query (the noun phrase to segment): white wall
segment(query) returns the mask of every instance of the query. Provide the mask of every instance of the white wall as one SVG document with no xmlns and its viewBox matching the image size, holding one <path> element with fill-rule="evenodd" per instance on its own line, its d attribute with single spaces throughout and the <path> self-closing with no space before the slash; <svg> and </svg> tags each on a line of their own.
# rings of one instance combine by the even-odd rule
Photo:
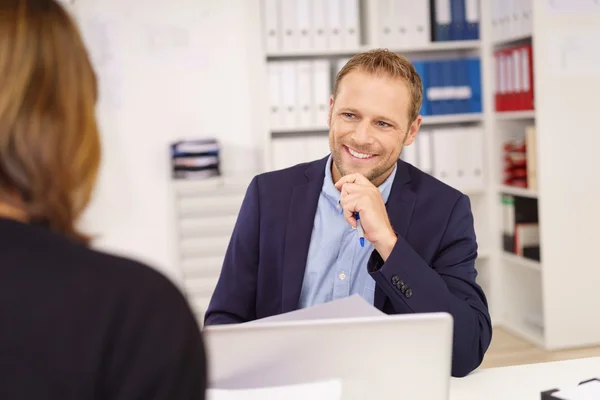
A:
<svg viewBox="0 0 600 400">
<path fill-rule="evenodd" d="M 175 280 L 180 276 L 174 262 L 173 215 L 168 146 L 171 141 L 183 138 L 217 137 L 223 145 L 223 170 L 230 173 L 259 171 L 262 167 L 262 150 L 266 119 L 259 110 L 264 110 L 257 88 L 264 87 L 260 73 L 264 60 L 260 46 L 259 9 L 257 0 L 77 0 L 74 11 L 83 31 L 94 60 L 101 83 L 101 99 L 98 110 L 104 150 L 104 159 L 96 195 L 83 221 L 83 226 L 92 233 L 98 234 L 97 247 L 133 257 L 149 263 Z"/>
</svg>

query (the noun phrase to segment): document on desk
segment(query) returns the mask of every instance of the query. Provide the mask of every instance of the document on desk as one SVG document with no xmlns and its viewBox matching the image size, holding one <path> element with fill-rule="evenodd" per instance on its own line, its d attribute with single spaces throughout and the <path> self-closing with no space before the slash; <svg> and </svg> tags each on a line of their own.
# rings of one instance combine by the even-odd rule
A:
<svg viewBox="0 0 600 400">
<path fill-rule="evenodd" d="M 249 322 L 247 323 L 278 322 L 312 320 L 327 319 L 346 318 L 372 317 L 385 315 L 385 314 L 365 301 L 360 295 L 352 295 L 352 296 L 342 299 L 307 308 L 273 316 Z"/>
<path fill-rule="evenodd" d="M 595 400 L 600 399 L 600 381 L 592 381 L 574 387 L 563 389 L 559 391 L 551 394 L 553 397 L 558 399 L 565 400 Z"/>
<path fill-rule="evenodd" d="M 279 400 L 283 399 L 290 400 L 304 400 L 308 399 L 315 400 L 341 400 L 342 396 L 342 383 L 337 380 L 326 381 L 285 386 L 262 388 L 229 390 L 223 389 L 207 389 L 207 400 Z"/>
</svg>

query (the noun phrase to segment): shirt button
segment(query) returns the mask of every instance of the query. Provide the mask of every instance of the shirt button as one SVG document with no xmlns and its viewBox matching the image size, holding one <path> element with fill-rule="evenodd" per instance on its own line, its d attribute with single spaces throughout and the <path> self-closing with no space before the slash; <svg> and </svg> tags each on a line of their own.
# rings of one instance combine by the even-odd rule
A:
<svg viewBox="0 0 600 400">
<path fill-rule="evenodd" d="M 343 272 L 339 274 L 339 276 L 340 280 L 344 280 L 346 277 L 345 273 Z"/>
</svg>

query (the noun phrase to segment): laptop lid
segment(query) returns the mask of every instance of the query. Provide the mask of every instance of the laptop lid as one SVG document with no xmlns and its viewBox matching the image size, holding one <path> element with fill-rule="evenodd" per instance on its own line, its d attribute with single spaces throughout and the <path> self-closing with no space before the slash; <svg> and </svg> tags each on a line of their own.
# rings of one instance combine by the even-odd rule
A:
<svg viewBox="0 0 600 400">
<path fill-rule="evenodd" d="M 416 398 L 420 399 L 443 400 L 448 399 L 451 367 L 453 319 L 448 313 L 428 313 L 369 317 L 294 321 L 268 322 L 249 324 L 210 326 L 203 330 L 209 361 L 209 387 L 223 389 L 238 389 L 289 385 L 318 381 L 341 380 L 343 400 Z"/>
</svg>

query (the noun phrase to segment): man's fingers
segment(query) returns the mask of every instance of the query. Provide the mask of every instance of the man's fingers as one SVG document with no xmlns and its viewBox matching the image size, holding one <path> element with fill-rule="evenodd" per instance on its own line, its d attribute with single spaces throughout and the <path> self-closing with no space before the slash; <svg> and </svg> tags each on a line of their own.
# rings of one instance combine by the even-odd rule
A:
<svg viewBox="0 0 600 400">
<path fill-rule="evenodd" d="M 354 183 L 363 185 L 371 182 L 362 175 L 358 173 L 353 173 L 355 174 L 350 174 L 346 175 L 339 180 L 335 184 L 335 186 L 339 191 L 343 185 L 349 183 Z"/>
<path fill-rule="evenodd" d="M 354 212 L 350 211 L 345 208 L 344 209 L 344 217 L 347 222 L 354 228 L 358 227 L 357 226 L 357 222 L 354 216 Z"/>
</svg>

